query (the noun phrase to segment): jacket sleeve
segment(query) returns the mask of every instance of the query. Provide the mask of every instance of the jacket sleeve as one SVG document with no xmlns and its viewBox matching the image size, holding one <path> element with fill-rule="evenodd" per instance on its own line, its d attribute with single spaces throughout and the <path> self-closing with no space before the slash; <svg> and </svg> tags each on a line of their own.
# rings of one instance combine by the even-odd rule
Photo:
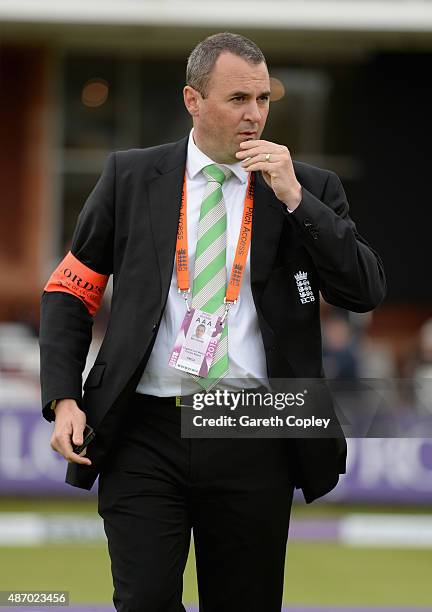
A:
<svg viewBox="0 0 432 612">
<path fill-rule="evenodd" d="M 302 201 L 294 212 L 286 213 L 291 222 L 295 224 L 302 237 L 302 241 L 314 261 L 320 280 L 320 290 L 325 300 L 332 305 L 356 312 L 364 312 L 374 309 L 386 296 L 386 281 L 382 262 L 377 252 L 358 233 L 355 225 L 349 216 L 349 207 L 344 189 L 338 176 L 330 171 L 319 199 L 304 187 Z"/>
<path fill-rule="evenodd" d="M 87 200 L 79 216 L 72 240 L 71 249 L 54 271 L 44 288 L 41 300 L 40 329 L 39 341 L 40 345 L 40 369 L 42 412 L 47 421 L 53 421 L 55 416 L 51 408 L 51 401 L 63 398 L 73 398 L 80 406 L 82 398 L 82 375 L 92 337 L 93 317 L 100 305 L 108 280 L 113 268 L 114 207 L 115 197 L 115 153 L 108 156 L 102 175 Z"/>
</svg>

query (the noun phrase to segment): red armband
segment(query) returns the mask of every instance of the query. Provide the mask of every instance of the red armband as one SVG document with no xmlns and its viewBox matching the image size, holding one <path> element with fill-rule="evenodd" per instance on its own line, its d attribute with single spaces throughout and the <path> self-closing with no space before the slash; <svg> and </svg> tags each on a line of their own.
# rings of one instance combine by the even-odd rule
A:
<svg viewBox="0 0 432 612">
<path fill-rule="evenodd" d="M 109 279 L 109 275 L 100 274 L 96 272 L 82 263 L 69 251 L 69 252 L 52 274 L 43 290 L 49 292 L 64 292 L 73 295 L 82 301 L 91 315 L 95 314 L 100 306 L 107 283 Z"/>
</svg>

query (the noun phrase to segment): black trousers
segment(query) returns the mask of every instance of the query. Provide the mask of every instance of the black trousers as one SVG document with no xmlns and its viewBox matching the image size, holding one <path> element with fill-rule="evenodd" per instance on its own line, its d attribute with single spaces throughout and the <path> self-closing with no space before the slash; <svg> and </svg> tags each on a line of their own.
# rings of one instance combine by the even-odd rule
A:
<svg viewBox="0 0 432 612">
<path fill-rule="evenodd" d="M 114 588 L 113 603 L 119 612 L 178 612 L 184 610 L 182 603 L 182 578 L 188 554 L 192 528 L 195 548 L 200 608 L 201 612 L 280 612 L 282 601 L 285 555 L 293 490 L 286 439 L 182 439 L 180 435 L 180 409 L 170 400 L 135 394 L 128 413 L 128 419 L 119 435 L 119 443 L 99 477 L 98 512 L 103 519 L 111 562 Z"/>
</svg>

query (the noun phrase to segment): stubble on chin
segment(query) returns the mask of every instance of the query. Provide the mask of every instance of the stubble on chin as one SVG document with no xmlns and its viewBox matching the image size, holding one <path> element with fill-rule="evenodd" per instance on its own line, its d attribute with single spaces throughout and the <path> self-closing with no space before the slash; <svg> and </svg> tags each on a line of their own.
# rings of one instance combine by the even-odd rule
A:
<svg viewBox="0 0 432 612">
<path fill-rule="evenodd" d="M 216 163 L 225 164 L 232 164 L 238 161 L 235 155 L 238 150 L 240 150 L 240 147 L 235 148 L 236 145 L 231 145 L 226 147 L 218 153 L 215 152 L 214 158 Z"/>
</svg>

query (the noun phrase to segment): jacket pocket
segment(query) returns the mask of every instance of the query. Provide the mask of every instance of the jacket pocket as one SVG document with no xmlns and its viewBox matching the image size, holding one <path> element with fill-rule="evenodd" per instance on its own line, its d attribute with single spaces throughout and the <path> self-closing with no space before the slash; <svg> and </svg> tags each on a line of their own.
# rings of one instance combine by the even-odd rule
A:
<svg viewBox="0 0 432 612">
<path fill-rule="evenodd" d="M 84 384 L 84 389 L 91 387 L 96 387 L 100 385 L 102 381 L 103 376 L 107 363 L 97 363 L 93 365 L 93 366 L 89 373 L 89 374 Z"/>
</svg>

